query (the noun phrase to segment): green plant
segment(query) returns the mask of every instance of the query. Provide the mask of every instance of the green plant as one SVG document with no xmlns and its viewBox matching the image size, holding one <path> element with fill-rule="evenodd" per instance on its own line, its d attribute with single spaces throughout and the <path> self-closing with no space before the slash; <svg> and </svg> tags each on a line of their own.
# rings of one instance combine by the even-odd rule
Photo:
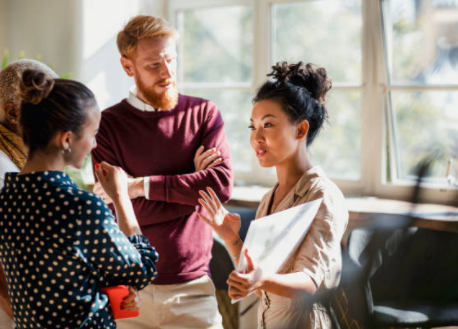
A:
<svg viewBox="0 0 458 329">
<path fill-rule="evenodd" d="M 8 65 L 10 56 L 9 55 L 9 51 L 7 47 L 4 51 L 3 56 L 1 69 L 2 69 Z M 72 78 L 73 74 L 74 73 L 70 72 L 63 75 L 60 75 L 60 78 L 64 79 L 68 79 Z M 21 51 L 17 59 L 24 59 L 25 57 L 25 51 Z M 41 54 L 37 54 L 34 59 L 36 60 L 44 63 L 42 60 Z M 49 67 L 55 71 L 55 68 L 52 66 Z"/>
</svg>

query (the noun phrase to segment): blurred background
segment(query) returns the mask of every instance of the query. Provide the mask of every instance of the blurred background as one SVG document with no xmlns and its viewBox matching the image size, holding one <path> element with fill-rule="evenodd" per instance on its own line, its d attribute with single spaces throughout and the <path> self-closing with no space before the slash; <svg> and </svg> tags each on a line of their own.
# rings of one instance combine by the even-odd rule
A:
<svg viewBox="0 0 458 329">
<path fill-rule="evenodd" d="M 180 31 L 178 85 L 181 92 L 210 99 L 218 105 L 226 122 L 226 129 L 233 156 L 237 186 L 272 185 L 276 180 L 274 171 L 260 168 L 249 144 L 248 124 L 252 106 L 251 99 L 256 89 L 265 79 L 271 65 L 281 60 L 311 62 L 326 68 L 333 81 L 333 87 L 327 102 L 329 121 L 311 149 L 313 163 L 321 166 L 347 195 L 368 195 L 402 200 L 409 198 L 418 165 L 425 156 L 432 155 L 435 160 L 429 177 L 423 181 L 425 201 L 446 203 L 454 197 L 458 150 L 458 32 L 458 0 L 306 0 L 294 1 L 272 0 L 0 0 L 0 47 L 4 63 L 23 57 L 36 58 L 50 66 L 61 76 L 69 76 L 86 84 L 95 92 L 101 110 L 126 98 L 133 82 L 122 70 L 116 45 L 116 34 L 133 15 L 146 14 L 165 17 Z M 83 183 L 91 183 L 90 165 L 83 174 Z"/>
</svg>

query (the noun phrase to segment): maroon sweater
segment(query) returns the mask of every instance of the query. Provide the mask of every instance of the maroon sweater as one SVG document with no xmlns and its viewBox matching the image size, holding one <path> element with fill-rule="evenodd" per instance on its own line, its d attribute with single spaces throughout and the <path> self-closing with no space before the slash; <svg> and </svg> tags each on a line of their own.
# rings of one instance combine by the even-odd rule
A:
<svg viewBox="0 0 458 329">
<path fill-rule="evenodd" d="M 228 201 L 232 192 L 233 178 L 230 154 L 222 118 L 215 104 L 203 99 L 181 95 L 177 105 L 172 111 L 150 112 L 140 111 L 132 106 L 125 100 L 102 112 L 102 118 L 97 139 L 97 148 L 92 151 L 93 164 L 103 161 L 122 167 L 132 177 L 150 177 L 150 189 L 148 198 L 132 199 L 135 212 L 143 233 L 159 253 L 159 261 L 156 263 L 159 275 L 153 284 L 173 284 L 187 282 L 209 273 L 209 265 L 213 240 L 211 228 L 198 217 L 196 213 L 204 211 L 197 201 L 199 197 L 198 191 L 209 186 L 214 189 L 223 203 Z M 221 152 L 222 162 L 211 169 L 195 172 L 193 159 L 196 151 L 201 144 L 207 149 L 213 147 Z"/>
</svg>

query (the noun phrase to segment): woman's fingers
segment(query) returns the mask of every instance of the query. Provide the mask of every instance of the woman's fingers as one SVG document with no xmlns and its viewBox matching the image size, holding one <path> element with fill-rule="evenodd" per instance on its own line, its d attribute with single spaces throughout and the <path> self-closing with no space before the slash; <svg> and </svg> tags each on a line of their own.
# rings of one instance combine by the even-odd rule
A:
<svg viewBox="0 0 458 329">
<path fill-rule="evenodd" d="M 247 272 L 250 272 L 254 270 L 255 266 L 255 265 L 252 260 L 251 256 L 249 254 L 248 249 L 245 249 L 245 255 L 247 262 Z"/>
<path fill-rule="evenodd" d="M 141 299 L 138 291 L 134 288 L 129 286 L 129 295 L 123 299 L 121 306 L 122 309 L 125 309 L 131 311 L 138 311 L 141 303 Z"/>
<path fill-rule="evenodd" d="M 220 201 L 218 197 L 211 187 L 207 187 L 207 190 L 209 193 L 213 202 L 214 202 L 216 208 L 218 209 L 222 207 L 222 203 Z"/>
<path fill-rule="evenodd" d="M 217 212 L 217 208 L 214 203 L 211 199 L 211 197 L 204 191 L 200 190 L 199 193 L 207 205 L 207 206 L 211 211 L 212 214 L 214 214 Z"/>
<path fill-rule="evenodd" d="M 213 227 L 213 221 L 202 214 L 200 213 L 196 214 L 205 222 L 212 227 Z"/>
<path fill-rule="evenodd" d="M 228 292 L 230 298 L 234 300 L 237 300 L 242 298 L 246 296 L 247 294 L 241 291 L 234 287 L 229 287 Z"/>
<path fill-rule="evenodd" d="M 215 210 L 211 208 L 209 204 L 203 199 L 198 199 L 198 201 L 207 212 L 210 217 L 214 217 L 215 215 Z"/>
</svg>

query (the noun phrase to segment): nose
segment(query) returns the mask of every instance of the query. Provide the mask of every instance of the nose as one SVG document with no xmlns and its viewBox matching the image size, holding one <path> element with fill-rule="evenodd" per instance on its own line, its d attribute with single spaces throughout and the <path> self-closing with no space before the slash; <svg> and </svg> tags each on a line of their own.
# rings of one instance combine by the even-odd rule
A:
<svg viewBox="0 0 458 329">
<path fill-rule="evenodd" d="M 175 72 L 175 70 L 174 63 L 165 61 L 163 67 L 162 74 L 162 78 L 165 79 L 169 79 L 173 77 Z"/>
<path fill-rule="evenodd" d="M 263 142 L 264 140 L 263 133 L 262 129 L 258 128 L 258 129 L 252 131 L 251 138 L 253 144 L 259 144 Z"/>
</svg>

